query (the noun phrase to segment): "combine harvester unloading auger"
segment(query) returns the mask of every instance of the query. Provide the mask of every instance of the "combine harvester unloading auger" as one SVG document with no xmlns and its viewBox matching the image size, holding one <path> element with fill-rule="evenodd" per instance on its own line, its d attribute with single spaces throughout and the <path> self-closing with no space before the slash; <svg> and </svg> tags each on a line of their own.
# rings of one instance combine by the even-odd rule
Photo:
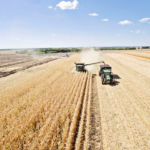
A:
<svg viewBox="0 0 150 150">
<path fill-rule="evenodd" d="M 75 62 L 76 67 L 76 71 L 81 72 L 86 72 L 87 70 L 86 71 L 85 66 L 92 65 L 100 63 L 103 63 L 103 65 L 100 65 L 99 77 L 100 76 L 101 76 L 102 84 L 114 84 L 115 82 L 113 75 L 111 71 L 111 66 L 110 66 L 103 61 L 99 62 L 97 62 L 88 64 L 82 63 L 77 63 Z"/>
</svg>

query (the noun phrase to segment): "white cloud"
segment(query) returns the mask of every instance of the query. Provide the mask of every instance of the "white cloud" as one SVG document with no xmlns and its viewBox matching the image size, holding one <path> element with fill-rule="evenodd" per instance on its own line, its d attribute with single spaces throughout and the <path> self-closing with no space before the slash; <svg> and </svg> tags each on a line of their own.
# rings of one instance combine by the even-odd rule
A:
<svg viewBox="0 0 150 150">
<path fill-rule="evenodd" d="M 134 30 L 129 31 L 132 33 L 133 31 Z"/>
<path fill-rule="evenodd" d="M 52 34 L 53 38 L 55 36 L 59 36 L 56 34 Z"/>
<path fill-rule="evenodd" d="M 78 4 L 78 0 L 73 0 L 73 2 L 69 1 L 63 1 L 59 2 L 56 6 L 56 9 L 58 7 L 63 10 L 68 9 L 76 9 L 79 3 Z"/>
<path fill-rule="evenodd" d="M 109 21 L 109 19 L 102 19 L 102 21 Z"/>
<path fill-rule="evenodd" d="M 133 24 L 133 22 L 126 20 L 124 21 L 119 22 L 119 24 L 123 25 L 132 24 Z"/>
<path fill-rule="evenodd" d="M 88 15 L 93 16 L 98 16 L 98 14 L 96 13 L 91 13 Z"/>
<path fill-rule="evenodd" d="M 117 36 L 121 36 L 121 34 L 117 34 Z"/>
<path fill-rule="evenodd" d="M 150 18 L 144 18 L 138 21 L 142 22 L 148 22 L 150 19 Z"/>
<path fill-rule="evenodd" d="M 54 8 L 52 6 L 48 6 L 49 10 L 50 9 Z"/>
<path fill-rule="evenodd" d="M 135 31 L 135 33 L 140 33 L 140 30 L 136 30 L 138 31 Z"/>
</svg>

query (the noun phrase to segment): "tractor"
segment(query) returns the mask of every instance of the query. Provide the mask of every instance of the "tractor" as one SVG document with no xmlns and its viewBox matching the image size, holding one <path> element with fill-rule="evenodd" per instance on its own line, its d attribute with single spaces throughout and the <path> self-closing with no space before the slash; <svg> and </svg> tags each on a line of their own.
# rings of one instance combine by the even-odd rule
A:
<svg viewBox="0 0 150 150">
<path fill-rule="evenodd" d="M 106 83 L 110 84 L 114 84 L 115 82 L 115 80 L 111 71 L 111 66 L 109 66 L 109 65 L 104 63 L 104 65 L 100 65 L 99 77 L 100 75 L 101 77 L 102 84 L 108 84 Z"/>
</svg>

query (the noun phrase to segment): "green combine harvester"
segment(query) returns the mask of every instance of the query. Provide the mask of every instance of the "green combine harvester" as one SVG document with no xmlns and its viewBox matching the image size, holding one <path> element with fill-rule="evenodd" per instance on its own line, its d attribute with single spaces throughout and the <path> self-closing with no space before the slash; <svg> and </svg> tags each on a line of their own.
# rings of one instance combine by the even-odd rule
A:
<svg viewBox="0 0 150 150">
<path fill-rule="evenodd" d="M 100 63 L 104 63 L 104 65 L 100 65 L 99 77 L 100 76 L 101 76 L 102 84 L 111 84 L 115 83 L 115 81 L 113 75 L 111 71 L 111 66 L 110 66 L 103 61 L 99 62 L 97 62 L 88 64 L 82 63 L 77 63 L 75 62 L 76 67 L 76 71 L 81 72 L 86 72 L 87 70 L 86 71 L 85 66 L 92 65 Z"/>
</svg>

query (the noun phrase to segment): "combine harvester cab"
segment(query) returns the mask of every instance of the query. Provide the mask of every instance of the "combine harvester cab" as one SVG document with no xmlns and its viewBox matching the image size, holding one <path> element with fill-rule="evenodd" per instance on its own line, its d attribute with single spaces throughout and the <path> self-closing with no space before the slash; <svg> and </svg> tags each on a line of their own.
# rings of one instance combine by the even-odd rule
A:
<svg viewBox="0 0 150 150">
<path fill-rule="evenodd" d="M 115 82 L 113 75 L 111 71 L 111 66 L 107 65 L 109 64 L 103 64 L 105 65 L 100 65 L 99 77 L 100 76 L 101 76 L 102 84 L 114 84 Z"/>
<path fill-rule="evenodd" d="M 83 63 L 75 63 L 76 67 L 76 71 L 82 72 L 86 71 L 85 68 L 85 64 Z"/>
</svg>

